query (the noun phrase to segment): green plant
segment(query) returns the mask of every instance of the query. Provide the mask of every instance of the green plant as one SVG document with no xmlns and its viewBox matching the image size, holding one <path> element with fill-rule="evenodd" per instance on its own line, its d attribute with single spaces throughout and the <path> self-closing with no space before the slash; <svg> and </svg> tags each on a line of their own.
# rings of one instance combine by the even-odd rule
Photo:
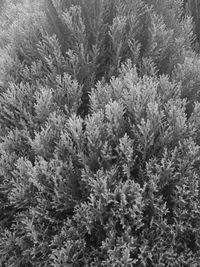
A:
<svg viewBox="0 0 200 267">
<path fill-rule="evenodd" d="M 193 39 L 191 19 L 182 15 L 182 1 L 176 0 L 154 1 L 95 1 L 70 1 L 55 3 L 45 0 L 31 17 L 26 17 L 26 31 L 34 16 L 36 18 L 34 26 L 30 31 L 31 38 L 22 42 L 24 20 L 18 19 L 19 30 L 8 39 L 7 33 L 0 38 L 4 59 L 1 63 L 0 126 L 0 265 L 17 267 L 74 266 L 181 267 L 198 266 L 200 259 L 199 250 L 200 210 L 199 187 L 199 128 L 200 106 L 198 100 L 198 70 L 199 58 L 192 50 L 191 44 Z M 16 0 L 12 8 L 28 8 Z M 6 18 L 2 16 L 4 23 Z"/>
</svg>

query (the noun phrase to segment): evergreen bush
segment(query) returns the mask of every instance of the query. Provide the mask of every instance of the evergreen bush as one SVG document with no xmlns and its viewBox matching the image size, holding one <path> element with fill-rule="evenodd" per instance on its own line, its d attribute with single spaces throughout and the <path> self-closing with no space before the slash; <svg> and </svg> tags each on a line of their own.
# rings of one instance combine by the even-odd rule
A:
<svg viewBox="0 0 200 267">
<path fill-rule="evenodd" d="M 177 0 L 147 1 L 133 0 L 86 0 L 56 1 L 44 0 L 38 5 L 36 0 L 31 6 L 28 0 L 25 5 L 21 1 L 7 2 L 1 16 L 2 21 L 7 27 L 0 37 L 1 54 L 0 133 L 0 266 L 19 267 L 109 266 L 116 267 L 198 267 L 200 260 L 200 198 L 199 181 L 200 145 L 199 132 L 200 125 L 199 80 L 199 57 L 192 49 L 193 35 L 191 18 L 183 15 L 183 1 Z M 19 10 L 26 10 L 26 17 L 18 15 Z"/>
</svg>

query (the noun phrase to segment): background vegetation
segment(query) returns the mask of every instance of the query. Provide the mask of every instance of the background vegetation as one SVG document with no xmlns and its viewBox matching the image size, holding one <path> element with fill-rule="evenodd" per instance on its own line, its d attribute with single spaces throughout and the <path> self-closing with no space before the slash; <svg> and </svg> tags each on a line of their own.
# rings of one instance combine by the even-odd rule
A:
<svg viewBox="0 0 200 267">
<path fill-rule="evenodd" d="M 197 40 L 193 32 L 194 26 L 192 18 L 181 0 L 88 0 L 32 1 L 8 0 L 2 2 L 0 40 L 0 266 L 19 267 L 79 266 L 146 267 L 198 267 L 200 260 L 200 167 L 200 105 L 199 101 L 200 65 Z"/>
</svg>

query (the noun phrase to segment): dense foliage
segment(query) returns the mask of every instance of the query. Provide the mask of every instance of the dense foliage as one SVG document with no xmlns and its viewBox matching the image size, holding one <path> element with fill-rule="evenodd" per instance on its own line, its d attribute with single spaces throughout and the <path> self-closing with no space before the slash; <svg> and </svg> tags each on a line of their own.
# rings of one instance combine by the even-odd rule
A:
<svg viewBox="0 0 200 267">
<path fill-rule="evenodd" d="M 183 3 L 185 12 L 192 15 L 194 23 L 193 22 L 194 27 L 194 31 L 196 35 L 197 42 L 197 46 L 196 47 L 197 51 L 199 51 L 200 35 L 200 2 L 197 0 L 184 0 Z"/>
<path fill-rule="evenodd" d="M 16 1 L 7 0 L 1 9 L 0 62 L 0 253 L 0 266 L 19 267 L 109 266 L 116 267 L 198 267 L 200 260 L 200 137 L 200 105 L 199 101 L 200 69 L 200 58 L 193 50 L 194 41 L 192 19 L 183 13 L 183 0 L 116 0 Z"/>
</svg>

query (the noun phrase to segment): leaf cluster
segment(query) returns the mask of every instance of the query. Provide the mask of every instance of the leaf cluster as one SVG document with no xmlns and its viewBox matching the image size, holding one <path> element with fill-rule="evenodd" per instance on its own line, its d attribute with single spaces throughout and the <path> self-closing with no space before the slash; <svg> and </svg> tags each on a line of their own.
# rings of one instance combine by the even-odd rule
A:
<svg viewBox="0 0 200 267">
<path fill-rule="evenodd" d="M 0 122 L 0 265 L 15 267 L 79 266 L 182 267 L 198 266 L 200 259 L 200 202 L 199 179 L 200 147 L 199 130 L 200 126 L 199 81 L 199 58 L 192 49 L 193 36 L 191 18 L 182 15 L 182 0 L 148 1 L 137 0 L 133 1 L 76 0 L 55 2 L 44 0 L 41 5 L 34 4 L 34 13 L 20 17 L 18 11 L 30 10 L 29 0 L 24 4 L 19 1 L 9 2 L 4 7 L 9 16 L 2 14 L 5 30 L 0 37 L 1 52 L 4 57 L 1 63 Z M 22 38 L 29 32 L 27 39 Z"/>
</svg>

